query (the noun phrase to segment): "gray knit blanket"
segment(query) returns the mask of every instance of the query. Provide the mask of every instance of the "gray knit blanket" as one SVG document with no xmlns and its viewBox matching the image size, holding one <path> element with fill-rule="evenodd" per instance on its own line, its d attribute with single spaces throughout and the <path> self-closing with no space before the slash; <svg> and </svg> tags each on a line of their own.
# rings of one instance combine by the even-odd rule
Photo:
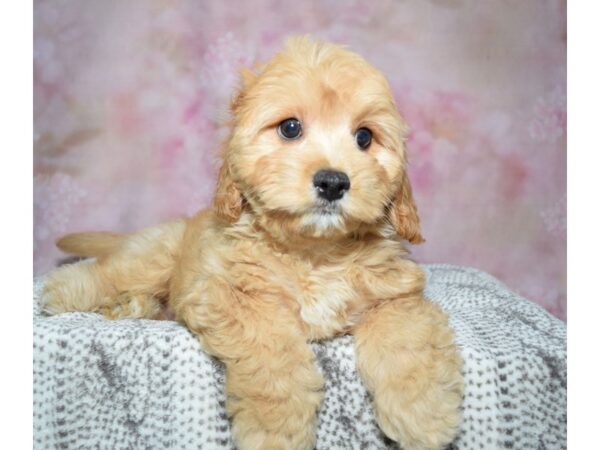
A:
<svg viewBox="0 0 600 450">
<path fill-rule="evenodd" d="M 130 320 L 109 321 L 94 313 L 69 313 L 48 318 L 39 311 L 38 296 L 44 281 L 41 277 L 35 281 L 33 370 L 34 374 L 34 449 L 182 449 L 233 449 L 223 390 L 224 372 L 221 364 L 203 352 L 199 343 L 184 326 L 170 321 Z M 465 362 L 464 371 L 465 382 L 464 417 L 459 436 L 449 448 L 464 450 L 497 449 L 566 449 L 566 325 L 536 305 L 514 294 L 492 276 L 473 269 L 444 265 L 424 265 L 427 276 L 426 296 L 448 313 Z M 398 448 L 380 432 L 375 421 L 369 396 L 356 371 L 352 336 L 346 336 L 313 345 L 319 366 L 326 379 L 324 400 L 318 418 L 317 450 L 388 449 Z"/>
</svg>

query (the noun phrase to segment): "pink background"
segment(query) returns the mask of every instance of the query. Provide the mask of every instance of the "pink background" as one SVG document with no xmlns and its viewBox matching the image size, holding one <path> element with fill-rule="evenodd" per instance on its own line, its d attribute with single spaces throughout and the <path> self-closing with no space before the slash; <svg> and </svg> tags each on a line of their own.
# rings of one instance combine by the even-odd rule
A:
<svg viewBox="0 0 600 450">
<path fill-rule="evenodd" d="M 412 250 L 419 262 L 441 262 L 478 267 L 498 277 L 514 290 L 540 304 L 557 316 L 566 319 L 566 7 L 563 1 L 543 0 L 464 1 L 460 0 L 402 1 L 398 0 L 304 1 L 204 1 L 164 0 L 122 1 L 38 0 L 34 4 L 34 272 L 41 273 L 53 268 L 62 257 L 52 242 L 63 233 L 92 229 L 133 230 L 198 210 L 210 202 L 218 163 L 217 152 L 238 67 L 269 59 L 288 34 L 311 33 L 323 39 L 346 44 L 383 71 L 391 83 L 399 109 L 410 125 L 409 151 L 411 176 L 427 243 Z"/>
</svg>

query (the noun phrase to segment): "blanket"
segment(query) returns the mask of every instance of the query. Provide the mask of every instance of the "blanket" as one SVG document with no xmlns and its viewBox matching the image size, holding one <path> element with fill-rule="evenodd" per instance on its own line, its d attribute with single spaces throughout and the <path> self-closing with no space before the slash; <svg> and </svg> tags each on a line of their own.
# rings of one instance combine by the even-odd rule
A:
<svg viewBox="0 0 600 450">
<path fill-rule="evenodd" d="M 199 343 L 185 327 L 173 321 L 127 320 L 110 321 L 95 313 L 70 313 L 49 317 L 40 312 L 38 299 L 44 277 L 34 280 L 34 350 L 33 355 L 34 449 L 234 449 L 225 407 L 224 370 L 220 362 L 204 353 Z M 449 449 L 468 450 L 503 448 L 524 449 L 566 449 L 566 325 L 533 303 L 516 295 L 492 276 L 474 269 L 445 265 L 423 265 L 427 278 L 425 295 L 448 313 L 464 360 L 465 394 L 463 403 L 464 417 L 459 435 Z M 368 393 L 356 371 L 352 336 L 342 337 L 313 344 L 319 368 L 325 377 L 325 395 L 318 417 L 317 450 L 390 449 L 399 447 L 378 430 Z"/>
</svg>

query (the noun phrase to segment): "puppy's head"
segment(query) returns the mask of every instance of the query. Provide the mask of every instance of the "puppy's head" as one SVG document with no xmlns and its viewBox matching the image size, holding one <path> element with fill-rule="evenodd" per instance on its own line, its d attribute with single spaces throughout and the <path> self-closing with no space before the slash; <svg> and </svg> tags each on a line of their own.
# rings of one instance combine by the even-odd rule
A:
<svg viewBox="0 0 600 450">
<path fill-rule="evenodd" d="M 218 216 L 230 222 L 237 221 L 243 209 L 247 208 L 265 229 L 276 234 L 318 238 L 347 234 L 371 228 L 381 228 L 390 223 L 401 237 L 413 243 L 422 242 L 419 220 L 406 171 L 404 143 L 405 126 L 395 107 L 390 89 L 384 77 L 361 57 L 336 45 L 315 42 L 307 38 L 296 38 L 289 40 L 284 51 L 278 54 L 257 73 L 242 71 L 243 86 L 232 103 L 233 127 L 224 151 L 224 163 L 220 172 L 214 206 Z"/>
</svg>

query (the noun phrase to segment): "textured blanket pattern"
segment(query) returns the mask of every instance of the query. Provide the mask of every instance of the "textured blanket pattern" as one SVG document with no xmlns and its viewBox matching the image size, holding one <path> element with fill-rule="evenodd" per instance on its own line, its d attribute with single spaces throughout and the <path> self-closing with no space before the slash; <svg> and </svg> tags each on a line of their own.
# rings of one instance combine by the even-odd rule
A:
<svg viewBox="0 0 600 450">
<path fill-rule="evenodd" d="M 203 353 L 199 343 L 185 327 L 170 321 L 127 320 L 109 321 L 94 313 L 72 313 L 49 317 L 41 314 L 37 300 L 44 279 L 35 281 L 34 314 L 34 449 L 233 449 L 223 390 L 224 370 L 219 362 Z M 465 450 L 504 448 L 521 449 L 566 449 L 566 329 L 565 324 L 534 304 L 512 293 L 496 279 L 477 270 L 445 265 L 423 265 L 427 275 L 426 295 L 449 313 L 465 363 L 464 419 L 459 436 L 450 448 Z M 319 366 L 326 378 L 325 397 L 319 415 L 317 450 L 398 448 L 380 432 L 375 421 L 369 397 L 356 372 L 352 336 L 347 336 L 314 345 Z"/>
</svg>

